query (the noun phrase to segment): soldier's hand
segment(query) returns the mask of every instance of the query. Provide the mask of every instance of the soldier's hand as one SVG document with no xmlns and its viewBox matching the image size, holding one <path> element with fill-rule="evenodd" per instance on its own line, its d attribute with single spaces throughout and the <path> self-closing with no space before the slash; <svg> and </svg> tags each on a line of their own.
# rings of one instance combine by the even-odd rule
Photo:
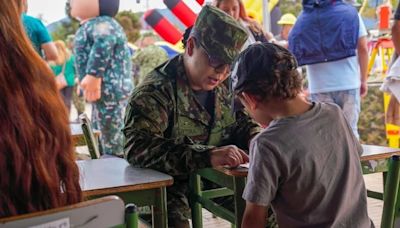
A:
<svg viewBox="0 0 400 228">
<path fill-rule="evenodd" d="M 95 76 L 91 75 L 86 75 L 82 80 L 80 83 L 80 85 L 83 90 L 84 95 L 85 99 L 89 102 L 94 102 L 101 98 L 101 87 L 102 79 L 100 78 L 96 78 Z"/>
<path fill-rule="evenodd" d="M 233 145 L 229 145 L 227 146 L 219 147 L 212 150 L 210 152 L 211 163 L 212 167 L 221 166 L 237 167 L 237 166 L 241 164 L 246 163 L 249 161 L 248 155 L 242 150 L 239 148 Z"/>
</svg>

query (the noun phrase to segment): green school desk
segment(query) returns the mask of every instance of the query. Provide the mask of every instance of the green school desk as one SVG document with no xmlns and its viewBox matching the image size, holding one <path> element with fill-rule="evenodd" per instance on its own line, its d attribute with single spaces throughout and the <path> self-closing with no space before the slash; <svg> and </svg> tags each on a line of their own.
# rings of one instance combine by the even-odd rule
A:
<svg viewBox="0 0 400 228">
<path fill-rule="evenodd" d="M 133 203 L 139 206 L 153 206 L 153 226 L 157 228 L 168 228 L 166 192 L 166 187 L 173 184 L 173 177 L 150 169 L 135 168 L 129 164 L 126 160 L 119 158 L 107 158 L 105 159 L 100 159 L 76 161 L 80 171 L 80 183 L 85 197 L 92 198 L 96 198 L 108 195 L 116 195 L 123 199 L 125 203 Z"/>
</svg>

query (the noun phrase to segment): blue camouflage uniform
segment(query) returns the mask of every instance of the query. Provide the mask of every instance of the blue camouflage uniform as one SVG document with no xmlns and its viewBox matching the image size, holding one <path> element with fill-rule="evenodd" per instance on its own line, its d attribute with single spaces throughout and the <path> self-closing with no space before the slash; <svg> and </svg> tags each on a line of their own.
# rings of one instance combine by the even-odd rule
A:
<svg viewBox="0 0 400 228">
<path fill-rule="evenodd" d="M 100 142 L 100 150 L 102 154 L 123 155 L 123 136 L 121 130 L 123 126 L 123 117 L 128 98 L 133 88 L 131 77 L 131 58 L 126 36 L 121 26 L 112 17 L 106 16 L 99 16 L 88 21 L 81 26 L 77 32 L 75 38 L 75 49 L 77 69 L 79 74 L 79 79 L 82 80 L 85 75 L 89 74 L 102 79 L 101 98 L 93 104 L 92 115 L 93 128 L 101 131 Z"/>
</svg>

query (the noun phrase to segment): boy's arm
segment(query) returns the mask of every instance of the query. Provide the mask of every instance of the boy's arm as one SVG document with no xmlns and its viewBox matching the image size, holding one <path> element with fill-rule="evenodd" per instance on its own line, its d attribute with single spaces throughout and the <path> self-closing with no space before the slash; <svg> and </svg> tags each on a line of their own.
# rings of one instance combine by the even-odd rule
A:
<svg viewBox="0 0 400 228">
<path fill-rule="evenodd" d="M 246 207 L 243 218 L 242 223 L 242 227 L 245 228 L 262 228 L 266 227 L 266 219 L 268 214 L 267 209 L 265 206 L 261 206 L 247 201 L 246 203 Z"/>
</svg>

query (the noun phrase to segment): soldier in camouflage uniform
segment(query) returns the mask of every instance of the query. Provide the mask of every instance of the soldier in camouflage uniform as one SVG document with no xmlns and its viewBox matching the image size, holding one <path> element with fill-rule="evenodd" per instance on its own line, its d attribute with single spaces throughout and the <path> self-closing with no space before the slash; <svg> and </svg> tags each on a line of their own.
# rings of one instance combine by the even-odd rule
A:
<svg viewBox="0 0 400 228">
<path fill-rule="evenodd" d="M 177 56 L 161 65 L 151 72 L 133 93 L 126 110 L 124 132 L 126 139 L 124 150 L 130 163 L 137 166 L 155 169 L 173 176 L 174 180 L 173 186 L 167 189 L 168 209 L 169 224 L 174 227 L 189 227 L 190 210 L 188 200 L 188 175 L 197 169 L 222 165 L 235 166 L 248 160 L 247 156 L 243 151 L 248 149 L 249 140 L 260 131 L 259 125 L 255 123 L 243 112 L 232 113 L 231 108 L 229 91 L 223 82 L 229 74 L 230 65 L 239 52 L 247 37 L 246 30 L 232 18 L 215 7 L 205 6 L 199 14 L 193 29 L 186 43 L 185 53 Z"/>
<path fill-rule="evenodd" d="M 165 50 L 160 47 L 153 44 L 146 47 L 140 49 L 136 51 L 132 58 L 132 63 L 138 67 L 138 75 L 134 76 L 135 85 L 137 85 L 143 81 L 146 75 L 152 71 L 155 68 L 162 63 L 168 60 L 168 56 Z"/>
<path fill-rule="evenodd" d="M 122 28 L 112 16 L 116 14 L 118 10 L 119 1 L 98 1 L 76 0 L 71 2 L 71 15 L 79 19 L 84 22 L 76 33 L 75 40 L 75 49 L 77 69 L 79 74 L 80 84 L 83 90 L 86 100 L 93 103 L 92 118 L 93 128 L 101 131 L 100 142 L 100 150 L 102 154 L 110 154 L 119 156 L 123 156 L 123 136 L 121 130 L 123 126 L 123 120 L 122 120 L 129 95 L 132 89 L 130 52 L 127 43 L 127 39 Z M 88 3 L 99 5 L 88 7 Z M 90 12 L 98 8 L 100 12 Z M 104 6 L 100 3 L 105 3 Z"/>
</svg>

